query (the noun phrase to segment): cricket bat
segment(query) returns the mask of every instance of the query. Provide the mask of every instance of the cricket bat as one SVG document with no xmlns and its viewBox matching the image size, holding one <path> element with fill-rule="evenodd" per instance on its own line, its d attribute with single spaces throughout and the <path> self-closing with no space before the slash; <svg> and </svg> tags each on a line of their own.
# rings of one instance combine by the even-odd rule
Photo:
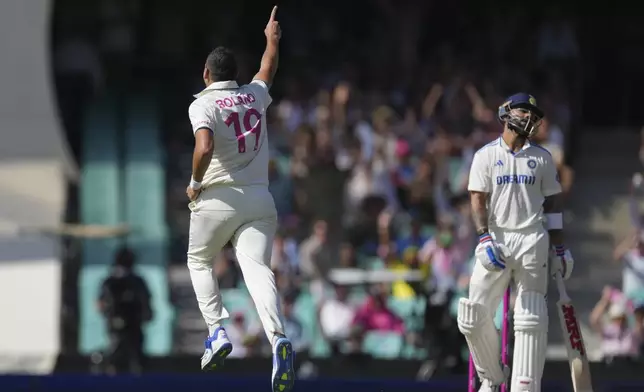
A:
<svg viewBox="0 0 644 392">
<path fill-rule="evenodd" d="M 591 376 L 585 345 L 575 310 L 571 300 L 566 291 L 562 276 L 560 274 L 556 274 L 555 278 L 559 294 L 559 300 L 557 303 L 557 309 L 566 347 L 568 359 L 571 371 L 571 375 L 574 392 L 593 392 Z"/>
</svg>

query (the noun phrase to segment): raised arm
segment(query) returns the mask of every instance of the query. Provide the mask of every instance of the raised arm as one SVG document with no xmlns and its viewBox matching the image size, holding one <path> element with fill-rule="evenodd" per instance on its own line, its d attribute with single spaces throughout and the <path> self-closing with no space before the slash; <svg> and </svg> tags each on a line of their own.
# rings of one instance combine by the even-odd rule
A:
<svg viewBox="0 0 644 392">
<path fill-rule="evenodd" d="M 277 9 L 276 5 L 272 10 L 270 17 L 265 29 L 265 33 L 267 41 L 265 50 L 261 60 L 260 69 L 253 79 L 254 80 L 262 80 L 269 88 L 272 84 L 278 67 L 279 57 L 279 41 L 281 37 L 281 30 L 279 24 L 275 19 Z"/>
</svg>

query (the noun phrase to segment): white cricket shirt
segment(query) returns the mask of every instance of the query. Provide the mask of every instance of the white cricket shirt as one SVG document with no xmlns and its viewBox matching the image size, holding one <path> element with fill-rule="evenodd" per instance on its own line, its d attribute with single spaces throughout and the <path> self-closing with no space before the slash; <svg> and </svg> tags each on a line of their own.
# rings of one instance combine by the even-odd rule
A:
<svg viewBox="0 0 644 392">
<path fill-rule="evenodd" d="M 521 151 L 513 153 L 500 136 L 499 138 L 483 147 L 475 153 L 470 171 L 468 190 L 488 193 L 488 216 L 490 229 L 496 228 L 510 230 L 519 230 L 543 224 L 543 204 L 545 197 L 560 193 L 561 189 L 556 167 L 550 154 L 547 150 L 539 146 L 527 142 Z"/>
<path fill-rule="evenodd" d="M 214 137 L 214 150 L 212 159 L 202 181 L 202 186 L 207 187 L 211 185 L 268 185 L 268 167 L 269 155 L 266 122 L 266 110 L 272 101 L 267 85 L 262 80 L 254 80 L 249 84 L 240 86 L 234 81 L 214 82 L 194 97 L 197 99 L 189 106 L 189 115 L 194 133 L 201 128 L 212 130 Z"/>
</svg>

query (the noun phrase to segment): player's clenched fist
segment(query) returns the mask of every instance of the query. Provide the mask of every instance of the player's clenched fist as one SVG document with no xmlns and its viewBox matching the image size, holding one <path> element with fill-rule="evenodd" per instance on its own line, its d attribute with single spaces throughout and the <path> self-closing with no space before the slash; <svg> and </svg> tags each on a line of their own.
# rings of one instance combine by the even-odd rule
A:
<svg viewBox="0 0 644 392">
<path fill-rule="evenodd" d="M 486 269 L 490 271 L 499 271 L 505 269 L 506 265 L 499 244 L 497 244 L 489 233 L 484 233 L 479 236 L 479 243 L 476 248 L 475 253 L 476 260 Z"/>
<path fill-rule="evenodd" d="M 201 188 L 196 189 L 193 187 L 189 185 L 186 190 L 186 194 L 190 201 L 194 201 L 197 199 L 201 192 Z"/>
<path fill-rule="evenodd" d="M 550 254 L 550 269 L 553 276 L 559 272 L 565 281 L 571 276 L 573 270 L 574 264 L 574 260 L 569 250 L 562 245 L 557 245 L 552 247 Z"/>
<path fill-rule="evenodd" d="M 267 40 L 275 41 L 279 41 L 281 37 L 281 29 L 278 22 L 275 18 L 277 10 L 277 6 L 274 6 L 271 13 L 270 17 L 265 29 L 265 33 Z"/>
</svg>

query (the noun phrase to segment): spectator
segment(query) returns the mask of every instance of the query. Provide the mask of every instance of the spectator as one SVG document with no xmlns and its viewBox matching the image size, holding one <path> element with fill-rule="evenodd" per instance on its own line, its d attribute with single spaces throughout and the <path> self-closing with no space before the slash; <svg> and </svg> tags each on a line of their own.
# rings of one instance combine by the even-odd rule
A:
<svg viewBox="0 0 644 392">
<path fill-rule="evenodd" d="M 260 339 L 260 330 L 251 326 L 246 323 L 246 318 L 244 314 L 240 312 L 237 312 L 232 315 L 232 323 L 226 327 L 227 334 L 230 340 L 233 345 L 233 349 L 229 356 L 233 358 L 244 358 L 257 355 L 259 352 L 261 340 Z"/>
<path fill-rule="evenodd" d="M 404 140 L 398 140 L 396 148 L 396 155 L 400 163 L 393 169 L 392 175 L 398 203 L 402 208 L 406 210 L 410 208 L 409 202 L 410 198 L 409 194 L 411 185 L 414 179 L 415 169 L 412 158 L 412 152 L 408 142 Z"/>
<path fill-rule="evenodd" d="M 103 282 L 97 306 L 106 319 L 110 345 L 107 356 L 109 373 L 119 373 L 123 372 L 138 373 L 142 371 L 144 356 L 143 350 L 144 336 L 143 328 L 144 324 L 152 319 L 152 311 L 149 290 L 144 280 L 134 272 L 135 256 L 133 252 L 125 247 L 117 252 L 110 276 Z"/>
<path fill-rule="evenodd" d="M 421 127 L 416 111 L 413 107 L 406 107 L 404 119 L 398 127 L 398 134 L 400 138 L 396 146 L 396 157 L 399 163 L 398 166 L 409 166 L 408 158 L 412 156 L 417 156 L 422 155 L 424 146 L 428 139 L 428 135 Z M 407 157 L 407 163 L 404 162 Z"/>
<path fill-rule="evenodd" d="M 287 237 L 285 231 L 278 231 L 275 236 L 273 244 L 271 259 L 271 269 L 276 270 L 293 280 L 299 277 L 299 269 L 298 246 L 294 239 Z"/>
<path fill-rule="evenodd" d="M 614 261 L 623 263 L 622 282 L 622 290 L 628 298 L 639 302 L 644 300 L 644 234 L 641 233 L 633 235 L 622 241 L 614 251 Z"/>
<path fill-rule="evenodd" d="M 339 266 L 342 268 L 357 268 L 358 264 L 356 252 L 354 246 L 349 242 L 344 242 L 340 245 L 339 258 Z"/>
<path fill-rule="evenodd" d="M 432 280 L 430 286 L 433 291 L 444 293 L 450 293 L 454 291 L 456 287 L 456 283 L 460 275 L 466 271 L 466 266 L 465 264 L 472 249 L 471 240 L 467 233 L 458 233 L 455 220 L 450 216 L 445 216 L 440 220 L 436 236 L 425 243 L 419 254 L 420 263 L 431 266 L 432 276 Z"/>
<path fill-rule="evenodd" d="M 590 323 L 593 329 L 602 336 L 602 340 L 601 347 L 604 360 L 608 361 L 630 359 L 638 356 L 641 339 L 641 329 L 629 326 L 628 317 L 628 301 L 619 291 L 607 286 L 603 290 L 601 298 L 595 306 L 590 317 Z"/>
<path fill-rule="evenodd" d="M 324 268 L 330 266 L 332 257 L 330 245 L 328 241 L 328 229 L 327 222 L 323 220 L 316 220 L 313 226 L 312 234 L 305 240 L 301 243 L 299 251 L 300 265 L 300 269 L 305 278 L 311 279 L 323 276 Z"/>
<path fill-rule="evenodd" d="M 425 224 L 436 224 L 436 207 L 434 195 L 434 186 L 435 182 L 434 178 L 435 172 L 435 168 L 432 161 L 428 158 L 423 158 L 418 165 L 413 179 L 410 184 L 409 188 L 408 205 L 412 214 L 417 216 Z"/>
<path fill-rule="evenodd" d="M 356 311 L 353 305 L 349 303 L 348 298 L 349 292 L 347 286 L 338 285 L 334 285 L 335 293 L 334 297 L 324 300 L 318 310 L 318 318 L 320 326 L 320 330 L 325 340 L 329 345 L 333 354 L 336 355 L 340 353 L 342 344 L 351 336 L 352 323 L 355 318 Z"/>
<path fill-rule="evenodd" d="M 396 257 L 396 254 L 392 253 L 387 259 L 387 268 L 393 271 L 400 272 L 415 270 L 419 269 L 418 254 L 418 248 L 414 246 L 407 246 L 402 252 L 401 257 Z M 417 294 L 413 284 L 410 283 L 403 279 L 392 282 L 392 294 L 394 298 L 407 299 L 414 298 Z"/>
<path fill-rule="evenodd" d="M 404 322 L 387 307 L 387 298 L 389 294 L 389 290 L 383 285 L 377 285 L 372 288 L 370 295 L 367 298 L 365 302 L 357 311 L 353 324 L 364 332 L 373 331 L 382 331 L 395 332 L 404 335 L 405 329 Z"/>
<path fill-rule="evenodd" d="M 310 281 L 310 287 L 316 301 L 319 302 L 324 294 L 324 279 L 329 269 L 334 265 L 334 259 L 333 250 L 328 238 L 328 226 L 326 221 L 322 220 L 318 220 L 314 222 L 312 234 L 300 245 L 299 257 L 300 261 L 300 271 L 303 278 Z"/>
<path fill-rule="evenodd" d="M 430 236 L 423 233 L 423 229 L 422 222 L 416 217 L 412 217 L 410 228 L 410 232 L 408 236 L 399 236 L 396 238 L 395 245 L 397 252 L 400 254 L 410 247 L 414 247 L 420 249 L 426 243 L 430 240 Z"/>
<path fill-rule="evenodd" d="M 411 226 L 411 231 L 408 236 L 401 236 L 397 241 L 393 241 L 390 232 L 391 221 L 394 215 L 385 210 L 379 215 L 378 222 L 379 241 L 378 254 L 385 263 L 386 267 L 391 270 L 400 272 L 419 269 L 418 256 L 418 249 L 426 240 L 426 236 L 422 235 L 420 223 L 417 219 L 412 219 Z M 393 296 L 399 298 L 410 298 L 416 296 L 416 291 L 413 285 L 402 279 L 397 281 L 393 282 L 392 289 Z"/>
<path fill-rule="evenodd" d="M 640 304 L 636 306 L 633 312 L 634 314 L 634 330 L 637 336 L 641 337 L 640 338 L 638 350 L 638 356 L 641 360 L 644 355 L 644 305 L 640 303 Z"/>
<path fill-rule="evenodd" d="M 284 325 L 286 336 L 288 336 L 292 343 L 295 351 L 299 353 L 306 352 L 310 347 L 310 342 L 309 338 L 306 334 L 301 323 L 293 311 L 294 307 L 295 295 L 287 295 L 282 298 L 282 312 L 284 320 Z"/>
<path fill-rule="evenodd" d="M 235 260 L 234 250 L 233 250 L 232 246 L 226 246 L 220 253 L 218 257 L 215 258 L 213 266 L 213 271 L 217 279 L 220 289 L 236 288 L 241 276 L 239 268 Z"/>
<path fill-rule="evenodd" d="M 574 172 L 571 167 L 566 164 L 565 159 L 564 135 L 560 128 L 555 124 L 551 123 L 548 118 L 544 118 L 536 134 L 532 140 L 543 147 L 550 152 L 557 167 L 557 169 L 564 194 L 568 194 L 571 190 L 574 178 Z"/>
<path fill-rule="evenodd" d="M 278 164 L 274 158 L 269 161 L 268 173 L 269 179 L 269 190 L 274 199 L 279 218 L 282 219 L 292 213 L 292 207 L 293 205 L 291 183 L 290 178 L 279 170 Z"/>
<path fill-rule="evenodd" d="M 641 172 L 635 172 L 632 177 L 630 187 L 629 210 L 633 227 L 637 230 L 643 229 L 644 215 L 640 211 L 640 206 L 642 197 L 644 194 L 644 177 Z"/>
</svg>

